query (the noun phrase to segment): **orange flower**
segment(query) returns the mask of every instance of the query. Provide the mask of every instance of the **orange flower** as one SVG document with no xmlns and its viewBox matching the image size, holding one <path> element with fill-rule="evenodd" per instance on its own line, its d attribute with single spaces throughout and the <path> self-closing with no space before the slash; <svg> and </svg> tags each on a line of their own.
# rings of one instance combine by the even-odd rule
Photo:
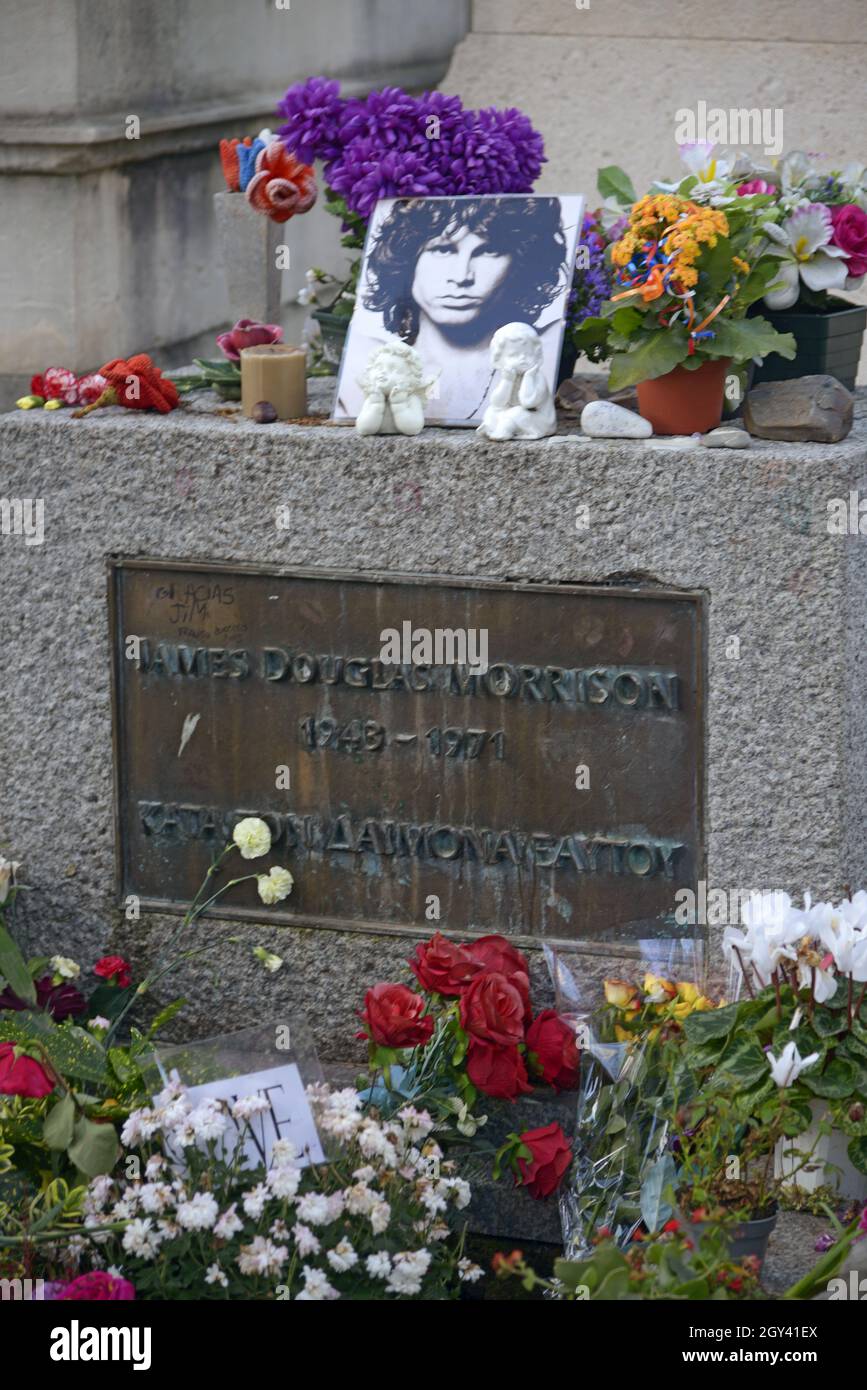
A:
<svg viewBox="0 0 867 1390">
<path fill-rule="evenodd" d="M 269 216 L 274 222 L 283 223 L 293 216 L 308 211 L 316 201 L 317 191 L 312 167 L 301 163 L 287 150 L 280 140 L 275 139 L 257 155 L 255 167 L 256 171 L 247 185 L 246 196 L 253 207 Z"/>
</svg>

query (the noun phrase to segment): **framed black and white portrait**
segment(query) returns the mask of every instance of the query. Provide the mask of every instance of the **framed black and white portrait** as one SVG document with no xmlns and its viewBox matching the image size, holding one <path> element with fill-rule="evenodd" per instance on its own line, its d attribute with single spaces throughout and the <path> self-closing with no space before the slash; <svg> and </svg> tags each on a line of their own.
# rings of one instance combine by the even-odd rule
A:
<svg viewBox="0 0 867 1390">
<path fill-rule="evenodd" d="M 488 350 L 496 329 L 516 320 L 534 326 L 542 339 L 545 374 L 552 392 L 555 388 L 563 340 L 565 307 L 572 282 L 583 211 L 583 197 L 513 194 L 472 197 L 386 199 L 377 203 L 368 228 L 356 302 L 341 365 L 333 418 L 356 418 L 364 399 L 359 381 L 373 350 L 394 339 L 412 345 L 421 357 L 427 377 L 437 376 L 425 412 L 427 424 L 473 426 L 481 422 L 495 377 Z"/>
</svg>

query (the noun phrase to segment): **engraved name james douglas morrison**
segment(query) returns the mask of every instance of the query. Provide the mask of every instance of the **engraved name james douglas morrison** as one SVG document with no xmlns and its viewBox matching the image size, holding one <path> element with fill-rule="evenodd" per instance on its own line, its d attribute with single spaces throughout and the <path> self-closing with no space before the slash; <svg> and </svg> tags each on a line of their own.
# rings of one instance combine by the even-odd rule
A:
<svg viewBox="0 0 867 1390">
<path fill-rule="evenodd" d="M 440 665 L 391 664 L 370 656 L 321 654 L 282 647 L 241 648 L 205 647 L 141 639 L 138 672 L 153 677 L 256 680 L 310 687 L 338 685 L 375 692 L 403 691 L 421 696 L 429 692 L 484 701 L 496 708 L 498 701 L 563 704 L 590 710 L 612 708 L 672 716 L 681 711 L 678 675 L 654 667 L 602 665 L 571 668 L 494 661 L 482 675 L 457 662 Z M 316 854 L 343 853 L 416 858 L 433 864 L 465 859 L 487 865 L 537 866 L 589 874 L 674 877 L 676 857 L 684 844 L 639 833 L 556 834 L 439 823 L 414 824 L 393 819 L 264 812 L 140 800 L 137 805 L 144 834 L 178 842 L 221 840 L 241 815 L 260 814 L 270 825 L 275 845 Z M 368 719 L 350 739 L 348 731 L 324 739 L 315 719 L 303 721 L 310 747 L 345 747 L 354 751 L 378 752 L 391 744 L 382 726 Z M 486 745 L 492 758 L 503 758 L 506 743 L 501 732 L 428 730 L 429 752 L 440 752 L 440 735 L 463 733 L 460 748 L 445 749 L 475 759 Z"/>
</svg>

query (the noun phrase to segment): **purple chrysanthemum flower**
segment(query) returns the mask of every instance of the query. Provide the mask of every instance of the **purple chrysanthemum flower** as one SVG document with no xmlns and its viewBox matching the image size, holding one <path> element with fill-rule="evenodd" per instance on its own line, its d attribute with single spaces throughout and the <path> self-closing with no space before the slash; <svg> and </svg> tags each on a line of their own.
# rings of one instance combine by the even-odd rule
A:
<svg viewBox="0 0 867 1390">
<path fill-rule="evenodd" d="M 332 166 L 329 177 L 330 187 L 344 198 L 350 210 L 367 220 L 379 198 L 436 195 L 443 192 L 442 176 L 422 155 L 410 150 L 397 150 L 381 155 L 374 141 L 361 138 L 347 146 L 341 159 Z"/>
<path fill-rule="evenodd" d="M 416 98 L 393 86 L 360 98 L 341 100 L 338 83 L 319 77 L 288 89 L 278 111 L 288 119 L 279 132 L 290 151 L 303 162 L 324 161 L 327 183 L 360 217 L 368 218 L 379 196 L 474 195 L 530 191 L 545 159 L 542 139 L 525 115 L 516 109 L 465 111 L 459 97 L 431 91 Z"/>
<path fill-rule="evenodd" d="M 419 111 L 417 99 L 395 87 L 388 87 L 376 92 L 370 92 L 365 99 L 352 99 L 347 102 L 341 125 L 341 140 L 344 147 L 361 137 L 378 141 L 384 153 L 394 149 L 407 149 L 417 131 Z"/>
<path fill-rule="evenodd" d="M 337 158 L 341 149 L 341 123 L 346 103 L 340 98 L 339 82 L 319 77 L 312 77 L 305 82 L 294 85 L 287 90 L 277 109 L 278 115 L 285 117 L 287 122 L 277 130 L 286 146 L 302 163 L 311 164 L 316 158 L 327 161 Z"/>
</svg>

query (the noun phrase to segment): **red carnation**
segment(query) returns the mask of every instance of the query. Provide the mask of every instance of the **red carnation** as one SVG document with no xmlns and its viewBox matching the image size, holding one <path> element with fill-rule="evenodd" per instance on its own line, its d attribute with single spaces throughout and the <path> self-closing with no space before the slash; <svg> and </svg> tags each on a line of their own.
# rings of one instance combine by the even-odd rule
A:
<svg viewBox="0 0 867 1390">
<path fill-rule="evenodd" d="M 72 370 L 61 367 L 48 367 L 42 375 L 43 390 L 33 393 L 41 395 L 46 399 L 56 399 L 61 400 L 70 405 L 78 405 L 77 382 L 76 374 Z"/>
<path fill-rule="evenodd" d="M 283 223 L 294 215 L 306 212 L 316 201 L 317 192 L 313 168 L 298 161 L 286 148 L 280 140 L 275 138 L 257 154 L 254 172 L 245 190 L 246 197 L 253 207 L 266 214 L 275 222 Z"/>
<path fill-rule="evenodd" d="M 480 1091 L 493 1098 L 514 1100 L 518 1095 L 531 1091 L 523 1059 L 516 1045 L 501 1047 L 481 1042 L 471 1036 L 467 1056 L 467 1073 L 471 1082 Z"/>
<path fill-rule="evenodd" d="M 69 1282 L 57 1297 L 57 1301 L 71 1301 L 76 1300 L 99 1301 L 109 1300 L 118 1301 L 131 1301 L 135 1299 L 135 1288 L 128 1280 L 105 1271 L 95 1271 L 78 1276 Z"/>
<path fill-rule="evenodd" d="M 525 957 L 501 935 L 488 935 L 470 942 L 465 948 L 472 959 L 485 969 L 504 975 L 507 979 L 519 992 L 524 1002 L 525 1019 L 529 1022 L 531 1016 L 529 982 L 529 968 Z"/>
<path fill-rule="evenodd" d="M 359 1037 L 369 1036 L 376 1043 L 389 1048 L 402 1049 L 426 1044 L 434 1030 L 434 1020 L 429 1016 L 424 1016 L 425 999 L 404 985 L 383 982 L 368 990 L 365 997 L 365 1007 L 361 1017 L 368 1031 L 360 1033 Z"/>
<path fill-rule="evenodd" d="M 533 1022 L 527 1032 L 526 1041 L 531 1067 L 543 1081 L 558 1090 L 574 1089 L 578 1084 L 579 1055 L 574 1032 L 554 1010 L 543 1010 Z"/>
<path fill-rule="evenodd" d="M 115 984 L 120 988 L 127 988 L 131 982 L 131 967 L 121 956 L 106 956 L 97 961 L 92 969 L 97 976 Z"/>
<path fill-rule="evenodd" d="M 41 1098 L 50 1094 L 54 1088 L 54 1083 L 41 1065 L 32 1058 L 26 1055 L 15 1056 L 15 1043 L 3 1041 L 0 1045 L 0 1094 L 21 1096 L 31 1098 Z"/>
<path fill-rule="evenodd" d="M 486 970 L 471 981 L 461 997 L 460 1006 L 461 1026 L 476 1040 L 502 1046 L 513 1045 L 524 1039 L 524 1000 L 516 987 L 502 974 Z"/>
<path fill-rule="evenodd" d="M 416 947 L 416 959 L 408 962 L 422 989 L 446 996 L 456 996 L 462 993 L 471 980 L 482 968 L 469 954 L 466 948 L 450 941 L 438 932 L 427 942 Z"/>
<path fill-rule="evenodd" d="M 43 376 L 41 373 L 32 376 L 30 383 L 30 394 L 38 396 L 44 399 L 46 398 L 46 390 Z"/>
<path fill-rule="evenodd" d="M 520 1137 L 521 1143 L 531 1150 L 531 1160 L 518 1159 L 524 1185 L 533 1196 L 539 1198 L 547 1197 L 556 1190 L 570 1165 L 572 1156 L 571 1147 L 559 1124 L 553 1123 L 547 1126 L 524 1132 Z"/>
</svg>

